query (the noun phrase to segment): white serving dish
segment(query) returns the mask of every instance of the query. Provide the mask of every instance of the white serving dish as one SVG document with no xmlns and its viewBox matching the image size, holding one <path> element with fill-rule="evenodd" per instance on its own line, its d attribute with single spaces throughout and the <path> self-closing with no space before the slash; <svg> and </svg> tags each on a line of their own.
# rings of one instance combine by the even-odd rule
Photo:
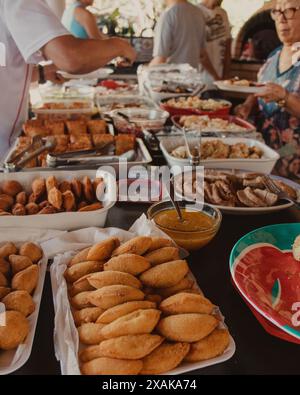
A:
<svg viewBox="0 0 300 395">
<path fill-rule="evenodd" d="M 81 346 L 79 340 L 78 333 L 71 313 L 67 290 L 67 285 L 63 275 L 67 267 L 67 264 L 77 251 L 91 245 L 91 242 L 96 243 L 109 237 L 114 236 L 119 237 L 122 241 L 126 241 L 138 235 L 168 237 L 154 226 L 152 222 L 148 221 L 143 215 L 133 226 L 128 232 L 117 228 L 99 229 L 83 229 L 77 232 L 69 233 L 67 236 L 51 240 L 45 247 L 49 252 L 49 256 L 57 255 L 51 268 L 51 277 L 55 314 L 55 335 L 54 335 L 56 355 L 61 365 L 62 375 L 81 375 L 77 356 Z M 223 355 L 207 361 L 196 363 L 183 363 L 177 368 L 165 374 L 169 375 L 176 375 L 185 373 L 200 369 L 227 361 L 234 355 L 236 348 L 233 338 L 231 336 L 229 346 Z M 225 327 L 224 318 L 218 309 L 221 321 L 220 326 Z M 191 272 L 190 277 L 195 281 L 196 287 L 199 289 L 197 282 Z"/>
<path fill-rule="evenodd" d="M 233 169 L 270 174 L 277 162 L 281 158 L 279 154 L 263 143 L 259 141 L 245 138 L 222 138 L 222 142 L 226 144 L 233 145 L 239 143 L 245 143 L 247 146 L 256 147 L 263 151 L 263 157 L 260 159 L 209 159 L 200 161 L 200 165 L 207 167 L 205 168 L 220 169 Z M 185 145 L 183 137 L 174 138 L 163 138 L 160 144 L 160 147 L 168 164 L 170 167 L 177 166 L 181 168 L 191 165 L 189 159 L 177 159 L 170 154 L 173 150 L 180 146 L 184 146 Z M 203 142 L 217 140 L 217 138 L 204 137 L 201 141 Z M 194 137 L 190 139 L 192 145 L 193 140 L 199 143 L 199 138 Z"/>
<path fill-rule="evenodd" d="M 96 102 L 98 109 L 99 113 L 107 113 L 113 111 L 112 105 L 116 103 L 120 105 L 124 105 L 137 104 L 143 107 L 129 107 L 131 108 L 154 109 L 158 108 L 157 107 L 154 102 L 150 99 L 142 96 L 130 95 L 113 95 L 105 96 L 97 94 L 96 97 Z M 118 109 L 122 112 L 126 107 Z"/>
<path fill-rule="evenodd" d="M 214 83 L 217 88 L 222 91 L 232 92 L 248 94 L 255 94 L 263 92 L 265 88 L 264 86 L 257 86 L 259 87 L 253 86 L 247 86 L 229 85 L 227 84 L 222 81 L 216 81 Z"/>
<path fill-rule="evenodd" d="M 115 202 L 113 195 L 115 185 L 115 179 L 111 174 L 106 171 L 100 173 L 96 170 L 79 170 L 74 171 L 54 171 L 14 173 L 0 173 L 0 186 L 3 181 L 8 180 L 15 180 L 20 182 L 28 192 L 34 179 L 41 177 L 46 178 L 50 176 L 55 176 L 60 181 L 67 180 L 71 181 L 74 177 L 81 179 L 86 175 L 92 179 L 99 177 L 103 177 L 106 183 L 108 193 L 105 197 L 103 202 L 104 208 L 90 212 L 73 212 L 44 215 L 8 216 L 4 216 L 0 217 L 0 229 L 13 227 L 22 228 L 54 229 L 57 230 L 70 230 L 92 226 L 104 227 L 109 210 L 114 206 Z"/>
<path fill-rule="evenodd" d="M 104 79 L 110 76 L 114 71 L 110 68 L 101 68 L 99 69 L 94 71 L 90 73 L 84 74 L 73 74 L 62 71 L 58 71 L 58 73 L 62 75 L 63 78 L 68 79 Z"/>
</svg>

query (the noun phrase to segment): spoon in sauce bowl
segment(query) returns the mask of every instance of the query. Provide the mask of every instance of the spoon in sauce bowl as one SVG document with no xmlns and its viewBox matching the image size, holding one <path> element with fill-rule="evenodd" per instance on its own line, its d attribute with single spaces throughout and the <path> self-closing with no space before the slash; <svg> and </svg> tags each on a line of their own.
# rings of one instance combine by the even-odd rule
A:
<svg viewBox="0 0 300 395">
<path fill-rule="evenodd" d="M 174 206 L 175 210 L 176 210 L 179 221 L 179 222 L 183 223 L 184 221 L 182 213 L 178 203 L 176 199 L 176 197 L 174 185 L 172 179 L 169 184 L 169 189 L 167 184 L 165 184 L 166 188 L 173 206 Z"/>
</svg>

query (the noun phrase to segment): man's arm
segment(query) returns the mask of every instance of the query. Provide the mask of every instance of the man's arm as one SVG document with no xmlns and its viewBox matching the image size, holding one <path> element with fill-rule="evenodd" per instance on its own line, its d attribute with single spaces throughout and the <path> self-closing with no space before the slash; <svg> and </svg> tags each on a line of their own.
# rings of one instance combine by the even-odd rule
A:
<svg viewBox="0 0 300 395">
<path fill-rule="evenodd" d="M 167 58 L 162 56 L 157 56 L 153 58 L 149 65 L 149 66 L 153 66 L 157 65 L 164 64 L 167 62 Z"/>
<path fill-rule="evenodd" d="M 43 54 L 46 59 L 52 61 L 58 69 L 71 73 L 78 74 L 82 74 L 91 72 L 99 68 L 104 66 L 113 59 L 119 57 L 124 57 L 131 63 L 135 61 L 136 57 L 136 52 L 125 40 L 118 38 L 112 38 L 105 40 L 93 40 L 95 39 L 84 40 L 76 38 L 70 35 L 58 37 L 48 42 L 42 49 Z"/>
<path fill-rule="evenodd" d="M 82 26 L 83 26 L 87 33 L 90 39 L 106 39 L 107 37 L 103 34 L 102 34 L 98 28 L 94 15 L 84 8 L 78 7 L 75 11 L 75 17 L 78 23 Z"/>
<path fill-rule="evenodd" d="M 226 42 L 226 48 L 225 53 L 224 66 L 223 79 L 227 79 L 230 77 L 231 63 L 231 46 L 232 40 L 230 39 L 229 38 Z"/>
<path fill-rule="evenodd" d="M 202 49 L 200 57 L 200 62 L 204 68 L 206 70 L 210 73 L 215 80 L 220 80 L 221 77 L 219 76 L 218 75 L 214 67 L 211 62 L 207 52 L 206 49 Z"/>
</svg>

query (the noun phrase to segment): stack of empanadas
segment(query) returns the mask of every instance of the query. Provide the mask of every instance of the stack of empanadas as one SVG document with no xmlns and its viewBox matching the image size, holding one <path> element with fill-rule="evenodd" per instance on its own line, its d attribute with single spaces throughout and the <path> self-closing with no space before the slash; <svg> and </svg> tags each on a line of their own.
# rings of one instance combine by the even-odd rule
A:
<svg viewBox="0 0 300 395">
<path fill-rule="evenodd" d="M 202 295 L 189 276 L 189 268 L 186 261 L 180 259 L 179 250 L 170 239 L 139 236 L 123 244 L 117 238 L 113 237 L 80 252 L 69 262 L 65 277 L 68 284 L 69 298 L 75 323 L 77 327 L 81 345 L 79 355 L 79 362 L 82 373 L 87 375 L 140 374 L 156 374 L 165 373 L 174 369 L 184 361 L 192 362 L 206 360 L 222 354 L 228 348 L 230 336 L 226 329 L 220 329 L 221 325 L 214 305 Z"/>
<path fill-rule="evenodd" d="M 5 305 L 6 312 L 0 315 L 0 322 L 5 324 L 4 326 L 0 325 L 0 350 L 12 350 L 17 348 L 20 344 L 24 342 L 30 330 L 27 318 L 35 311 L 35 305 L 32 296 L 38 284 L 39 272 L 38 262 L 42 259 L 43 253 L 38 245 L 31 243 L 25 243 L 18 249 L 13 243 L 9 242 L 0 247 L 0 302 Z"/>
</svg>

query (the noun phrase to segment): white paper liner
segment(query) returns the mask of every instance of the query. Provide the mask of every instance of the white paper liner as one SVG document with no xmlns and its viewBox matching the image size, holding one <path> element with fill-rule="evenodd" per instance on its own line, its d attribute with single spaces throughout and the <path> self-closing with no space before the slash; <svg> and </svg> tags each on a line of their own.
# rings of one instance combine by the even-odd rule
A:
<svg viewBox="0 0 300 395">
<path fill-rule="evenodd" d="M 81 375 L 78 360 L 78 352 L 80 349 L 80 344 L 77 330 L 71 313 L 71 309 L 68 298 L 67 285 L 63 275 L 71 258 L 80 250 L 94 244 L 113 236 L 117 236 L 123 243 L 138 235 L 151 236 L 169 237 L 157 228 L 154 223 L 148 220 L 144 214 L 133 224 L 129 231 L 113 228 L 101 229 L 93 228 L 83 229 L 79 231 L 69 233 L 58 238 L 49 241 L 43 244 L 43 248 L 49 257 L 56 256 L 50 270 L 53 294 L 55 313 L 55 331 L 54 336 L 55 354 L 61 365 L 61 371 L 63 375 Z M 183 364 L 168 374 L 175 375 L 217 364 L 225 361 L 231 358 L 235 352 L 235 343 L 231 337 L 229 347 L 222 356 L 206 361 L 199 363 Z M 195 277 L 190 273 L 191 278 L 195 281 L 195 285 L 199 290 Z M 225 327 L 223 316 L 219 313 L 220 317 L 223 322 L 220 326 Z"/>
</svg>

